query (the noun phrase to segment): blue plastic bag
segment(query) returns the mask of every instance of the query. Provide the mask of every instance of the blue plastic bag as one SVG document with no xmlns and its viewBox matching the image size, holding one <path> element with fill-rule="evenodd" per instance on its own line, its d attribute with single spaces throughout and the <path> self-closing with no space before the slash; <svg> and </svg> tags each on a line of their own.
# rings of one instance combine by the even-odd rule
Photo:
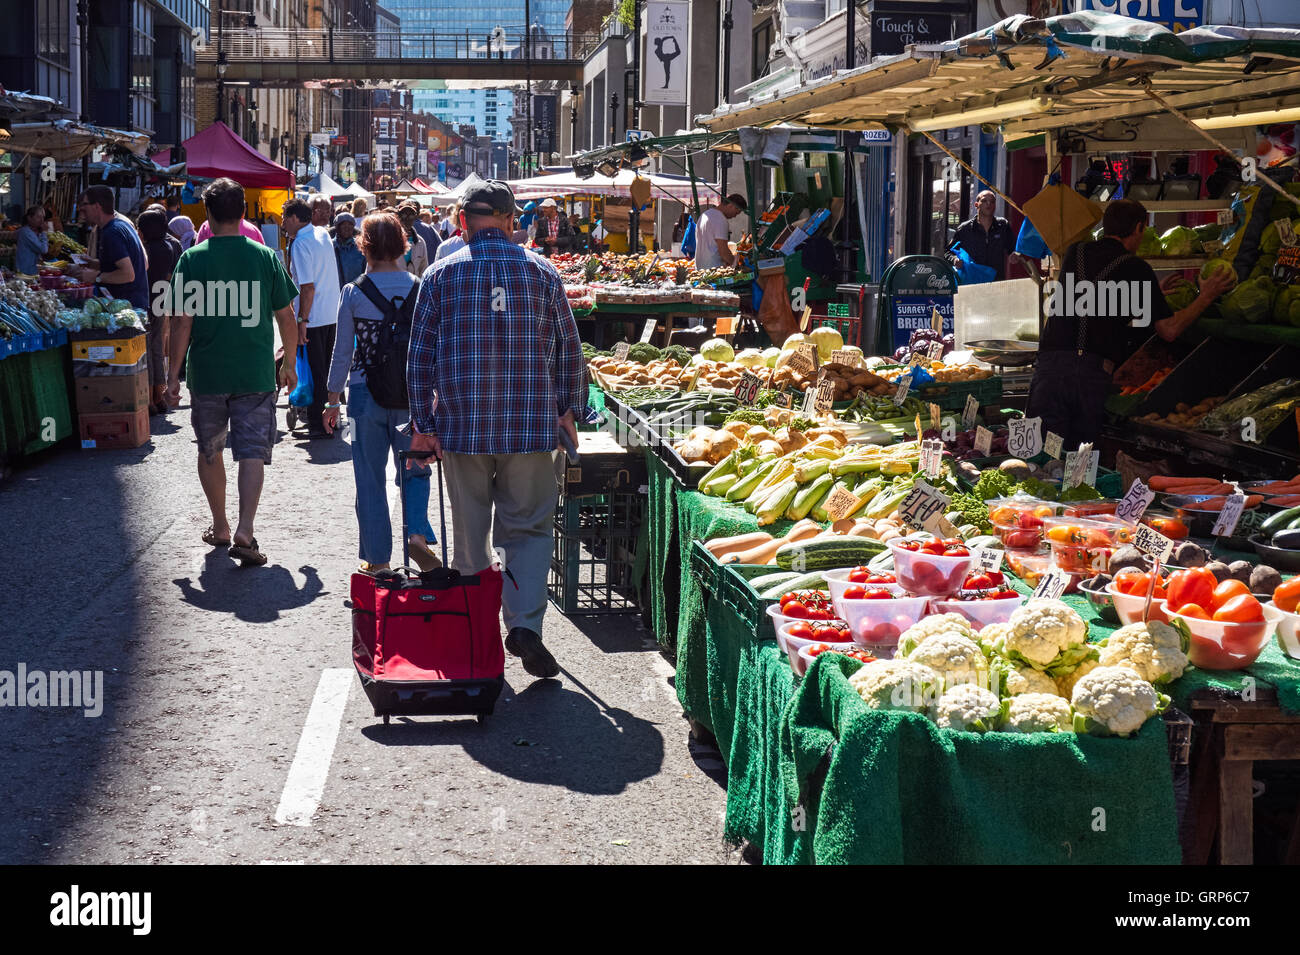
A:
<svg viewBox="0 0 1300 955">
<path fill-rule="evenodd" d="M 1041 235 L 1029 219 L 1025 218 L 1022 222 L 1015 246 L 1015 251 L 1020 254 L 1032 259 L 1042 259 L 1047 257 L 1052 253 Z"/>
<path fill-rule="evenodd" d="M 313 402 L 314 385 L 305 345 L 299 345 L 296 354 L 296 363 L 297 385 L 289 397 L 289 402 L 292 406 L 302 408 L 310 407 Z"/>
<path fill-rule="evenodd" d="M 696 252 L 696 228 L 694 219 L 688 216 L 686 224 L 684 228 L 680 247 L 682 255 L 693 258 Z"/>
<path fill-rule="evenodd" d="M 993 268 L 975 263 L 961 245 L 955 245 L 952 250 L 959 260 L 955 269 L 959 285 L 980 284 L 995 281 L 998 272 Z"/>
</svg>

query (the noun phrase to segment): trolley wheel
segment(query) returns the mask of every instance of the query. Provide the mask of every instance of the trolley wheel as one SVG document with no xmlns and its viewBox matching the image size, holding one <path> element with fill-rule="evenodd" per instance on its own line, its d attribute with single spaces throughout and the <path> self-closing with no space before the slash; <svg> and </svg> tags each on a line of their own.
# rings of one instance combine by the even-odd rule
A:
<svg viewBox="0 0 1300 955">
<path fill-rule="evenodd" d="M 298 421 L 298 411 L 292 404 L 287 408 L 286 417 L 287 429 L 291 432 L 297 427 Z"/>
<path fill-rule="evenodd" d="M 385 726 L 390 725 L 390 715 L 386 713 L 383 716 L 383 721 Z"/>
</svg>

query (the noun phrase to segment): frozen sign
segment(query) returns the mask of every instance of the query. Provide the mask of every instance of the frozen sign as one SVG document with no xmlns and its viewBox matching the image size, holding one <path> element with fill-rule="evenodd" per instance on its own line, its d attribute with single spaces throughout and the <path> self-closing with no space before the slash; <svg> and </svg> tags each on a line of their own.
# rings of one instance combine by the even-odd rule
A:
<svg viewBox="0 0 1300 955">
<path fill-rule="evenodd" d="M 688 56 L 689 44 L 689 4 L 684 0 L 652 0 L 646 4 L 643 15 L 646 33 L 643 74 L 644 81 L 643 102 L 660 105 L 684 105 L 687 101 Z"/>
<path fill-rule="evenodd" d="M 1066 8 L 1071 12 L 1089 11 L 1117 15 L 1162 25 L 1175 33 L 1201 26 L 1204 22 L 1204 11 L 1207 0 L 1067 0 Z"/>
</svg>

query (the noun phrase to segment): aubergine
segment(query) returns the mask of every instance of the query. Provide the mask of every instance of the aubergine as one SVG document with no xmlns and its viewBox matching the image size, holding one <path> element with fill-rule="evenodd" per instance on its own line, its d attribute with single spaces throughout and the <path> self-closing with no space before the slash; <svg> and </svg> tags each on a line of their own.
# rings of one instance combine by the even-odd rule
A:
<svg viewBox="0 0 1300 955">
<path fill-rule="evenodd" d="M 1300 529 L 1288 529 L 1274 533 L 1271 538 L 1270 542 L 1271 546 L 1282 549 L 1289 550 L 1300 550 Z"/>
</svg>

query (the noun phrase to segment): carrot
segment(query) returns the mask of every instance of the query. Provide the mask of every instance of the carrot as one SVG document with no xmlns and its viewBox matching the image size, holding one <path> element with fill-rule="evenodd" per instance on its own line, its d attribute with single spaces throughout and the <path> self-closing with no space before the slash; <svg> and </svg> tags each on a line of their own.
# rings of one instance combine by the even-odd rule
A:
<svg viewBox="0 0 1300 955">
<path fill-rule="evenodd" d="M 1153 490 L 1167 492 L 1175 492 L 1186 488 L 1218 485 L 1220 482 L 1216 479 L 1205 477 L 1180 477 L 1164 475 L 1156 475 L 1151 478 L 1147 485 Z"/>
<path fill-rule="evenodd" d="M 1273 505 L 1277 505 L 1286 507 L 1290 507 L 1300 505 L 1300 494 L 1294 494 L 1269 498 L 1268 502 Z"/>
<path fill-rule="evenodd" d="M 1246 496 L 1245 505 L 1246 508 L 1252 508 L 1257 506 L 1262 503 L 1265 499 L 1262 495 L 1254 494 Z"/>
</svg>

